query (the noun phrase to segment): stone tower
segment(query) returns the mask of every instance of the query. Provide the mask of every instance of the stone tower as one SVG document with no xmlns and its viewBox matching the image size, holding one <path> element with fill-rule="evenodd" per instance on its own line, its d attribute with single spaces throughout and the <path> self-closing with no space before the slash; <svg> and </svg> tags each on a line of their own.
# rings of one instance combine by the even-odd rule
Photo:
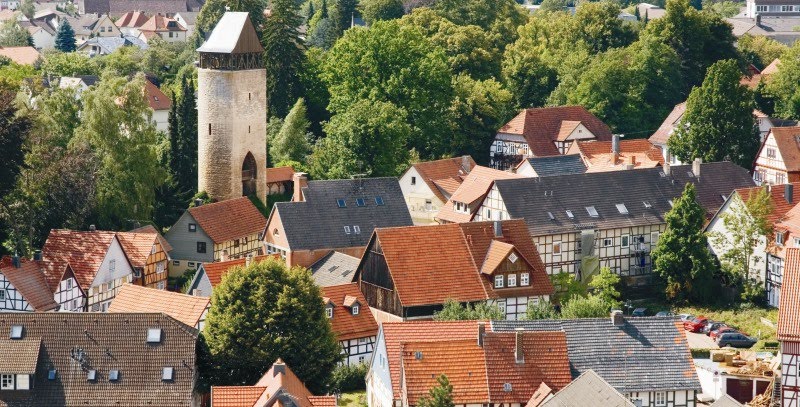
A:
<svg viewBox="0 0 800 407">
<path fill-rule="evenodd" d="M 266 201 L 266 111 L 267 107 L 266 86 L 266 71 L 263 66 L 263 48 L 247 12 L 226 12 L 213 30 L 207 41 L 199 48 L 198 89 L 198 161 L 199 190 L 207 192 L 211 198 L 221 201 L 255 193 L 262 201 Z"/>
</svg>

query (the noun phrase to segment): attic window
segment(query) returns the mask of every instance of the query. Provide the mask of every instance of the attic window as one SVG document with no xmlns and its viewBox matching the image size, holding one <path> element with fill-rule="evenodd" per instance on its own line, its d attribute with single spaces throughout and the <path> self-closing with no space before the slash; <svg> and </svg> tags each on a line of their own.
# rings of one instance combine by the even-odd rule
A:
<svg viewBox="0 0 800 407">
<path fill-rule="evenodd" d="M 351 233 L 350 228 L 350 226 L 344 226 L 344 229 L 345 233 L 349 235 Z"/>
<path fill-rule="evenodd" d="M 162 381 L 173 381 L 174 377 L 174 368 L 172 367 L 164 367 L 162 370 Z"/>
<path fill-rule="evenodd" d="M 565 211 L 567 216 L 569 217 L 567 218 L 573 219 L 574 217 L 574 215 L 572 211 L 568 210 Z"/>
<path fill-rule="evenodd" d="M 50 380 L 51 381 L 56 379 L 57 371 L 56 369 L 52 369 L 48 371 L 48 380 Z"/>
<path fill-rule="evenodd" d="M 23 330 L 23 326 L 21 325 L 12 325 L 11 328 L 10 335 L 10 339 L 20 339 L 22 338 Z"/>
<path fill-rule="evenodd" d="M 96 380 L 96 370 L 89 370 L 87 373 L 87 381 L 91 382 L 95 382 Z"/>
<path fill-rule="evenodd" d="M 147 332 L 147 343 L 153 344 L 156 343 L 161 343 L 162 331 L 160 328 L 150 328 Z"/>
<path fill-rule="evenodd" d="M 693 172 L 691 171 L 687 171 L 687 175 L 689 178 L 693 178 L 694 176 Z"/>
<path fill-rule="evenodd" d="M 590 217 L 599 217 L 599 215 L 595 207 L 593 206 L 587 206 L 586 209 Z"/>
<path fill-rule="evenodd" d="M 360 311 L 360 307 L 358 304 L 354 304 L 351 309 L 352 315 L 358 315 Z"/>
<path fill-rule="evenodd" d="M 548 216 L 550 220 L 555 220 L 555 218 L 552 212 L 547 212 Z"/>
<path fill-rule="evenodd" d="M 503 388 L 504 391 L 507 392 L 511 392 L 512 390 L 512 384 L 510 383 L 504 383 Z"/>
<path fill-rule="evenodd" d="M 339 208 L 343 208 L 346 207 L 346 203 L 344 199 L 337 199 L 337 205 Z"/>
<path fill-rule="evenodd" d="M 516 254 L 515 253 L 511 253 L 508 257 L 508 259 L 511 263 L 515 263 L 518 258 Z"/>
<path fill-rule="evenodd" d="M 331 307 L 326 307 L 325 312 L 326 316 L 328 319 L 332 319 L 333 315 L 333 308 Z"/>
<path fill-rule="evenodd" d="M 381 206 L 385 205 L 384 204 L 384 202 L 382 198 L 383 197 L 377 196 L 375 198 L 376 205 Z"/>
<path fill-rule="evenodd" d="M 629 212 L 625 205 L 626 204 L 616 204 L 616 207 L 620 214 L 629 214 Z"/>
<path fill-rule="evenodd" d="M 365 206 L 365 200 L 362 198 L 357 198 L 356 200 L 356 204 L 358 207 L 362 207 Z"/>
<path fill-rule="evenodd" d="M 119 379 L 119 370 L 110 370 L 109 373 L 109 381 L 114 382 L 118 381 Z"/>
<path fill-rule="evenodd" d="M 159 100 L 158 96 L 154 96 L 153 98 L 155 101 L 159 101 Z"/>
</svg>

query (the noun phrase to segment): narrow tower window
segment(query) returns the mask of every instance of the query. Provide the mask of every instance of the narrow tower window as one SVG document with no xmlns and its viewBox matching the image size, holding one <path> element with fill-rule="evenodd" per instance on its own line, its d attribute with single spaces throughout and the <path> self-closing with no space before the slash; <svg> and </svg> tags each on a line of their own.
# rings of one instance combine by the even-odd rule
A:
<svg viewBox="0 0 800 407">
<path fill-rule="evenodd" d="M 209 123 L 208 126 L 208 134 L 211 135 L 211 123 Z"/>
</svg>

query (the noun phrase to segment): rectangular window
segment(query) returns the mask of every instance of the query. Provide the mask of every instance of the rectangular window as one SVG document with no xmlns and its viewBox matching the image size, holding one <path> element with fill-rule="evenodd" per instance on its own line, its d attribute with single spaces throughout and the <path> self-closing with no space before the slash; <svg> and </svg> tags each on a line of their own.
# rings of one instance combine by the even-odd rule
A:
<svg viewBox="0 0 800 407">
<path fill-rule="evenodd" d="M 5 301 L 6 297 L 6 291 L 2 289 L 0 289 L 0 301 Z"/>
<path fill-rule="evenodd" d="M 656 392 L 655 395 L 655 405 L 658 406 L 666 406 L 666 392 Z"/>
<path fill-rule="evenodd" d="M 599 217 L 599 214 L 594 206 L 588 206 L 587 208 L 586 206 L 587 213 L 588 213 L 590 217 Z"/>
<path fill-rule="evenodd" d="M 13 390 L 14 388 L 14 375 L 8 374 L 3 374 L 1 375 L 0 376 L 0 390 Z"/>
<path fill-rule="evenodd" d="M 188 262 L 187 265 L 189 267 L 194 267 L 195 265 L 195 263 L 193 262 Z"/>
<path fill-rule="evenodd" d="M 561 242 L 554 242 L 552 245 L 552 254 L 555 255 L 560 255 L 561 253 Z"/>
<path fill-rule="evenodd" d="M 776 173 L 775 180 L 776 178 L 775 184 L 777 185 L 781 185 L 786 183 L 786 175 L 783 173 Z"/>
<path fill-rule="evenodd" d="M 362 207 L 365 206 L 365 200 L 362 198 L 357 198 L 356 200 L 356 204 L 358 207 Z"/>
<path fill-rule="evenodd" d="M 416 178 L 417 177 L 413 176 L 411 178 L 411 185 L 416 185 Z"/>
<path fill-rule="evenodd" d="M 516 287 L 517 283 L 517 278 L 516 274 L 509 274 L 507 278 L 508 279 L 508 283 L 507 286 L 510 287 Z"/>
<path fill-rule="evenodd" d="M 608 247 L 613 245 L 613 239 L 609 238 L 605 238 L 604 240 L 603 238 L 603 247 Z"/>
<path fill-rule="evenodd" d="M 624 248 L 629 246 L 629 237 L 628 235 L 624 235 L 621 237 L 621 241 L 620 246 Z"/>
<path fill-rule="evenodd" d="M 330 319 L 333 317 L 333 308 L 331 307 L 326 307 L 325 311 L 326 315 L 327 318 Z"/>
<path fill-rule="evenodd" d="M 530 285 L 529 273 L 521 273 L 520 276 L 520 286 L 526 286 Z"/>
<path fill-rule="evenodd" d="M 109 268 L 108 266 L 109 272 L 113 273 L 115 270 L 115 265 L 116 261 L 115 259 L 111 259 L 109 262 Z"/>
<path fill-rule="evenodd" d="M 773 148 L 767 148 L 766 150 L 766 154 L 768 158 L 775 158 L 776 156 L 776 150 Z"/>
<path fill-rule="evenodd" d="M 344 230 L 346 234 L 350 234 L 351 233 L 350 228 L 350 226 L 344 226 Z"/>
<path fill-rule="evenodd" d="M 206 253 L 206 242 L 197 242 L 196 247 L 197 253 Z"/>
<path fill-rule="evenodd" d="M 239 239 L 235 239 L 234 242 L 234 247 L 239 247 L 240 243 Z"/>
<path fill-rule="evenodd" d="M 375 198 L 376 205 L 381 206 L 385 205 L 383 200 L 382 197 L 378 196 Z"/>
<path fill-rule="evenodd" d="M 361 230 L 359 226 L 358 225 L 354 225 L 353 228 L 354 233 L 356 234 L 360 234 Z"/>
<path fill-rule="evenodd" d="M 659 239 L 660 234 L 658 233 L 660 232 L 651 232 L 650 243 L 652 245 L 656 245 Z"/>
<path fill-rule="evenodd" d="M 211 123 L 208 123 L 208 135 L 211 135 L 212 133 L 211 127 Z"/>
<path fill-rule="evenodd" d="M 346 207 L 346 203 L 344 199 L 337 199 L 337 205 L 339 208 L 343 208 Z"/>
<path fill-rule="evenodd" d="M 111 282 L 106 283 L 106 287 L 107 291 L 109 291 L 113 290 L 114 286 L 113 281 L 109 281 Z"/>
<path fill-rule="evenodd" d="M 197 228 L 196 224 L 193 223 L 189 223 L 188 226 L 188 231 L 191 232 L 196 232 Z"/>
<path fill-rule="evenodd" d="M 163 281 L 161 281 L 157 283 L 157 289 L 161 290 L 165 290 L 165 282 Z"/>
<path fill-rule="evenodd" d="M 174 260 L 173 262 L 173 266 L 178 266 L 180 265 L 180 261 L 178 260 Z"/>
<path fill-rule="evenodd" d="M 359 305 L 353 305 L 351 311 L 353 316 L 354 315 L 358 315 L 360 311 L 360 309 Z"/>
<path fill-rule="evenodd" d="M 494 285 L 495 288 L 503 288 L 504 286 L 504 280 L 502 275 L 497 275 L 499 276 L 495 276 Z"/>
<path fill-rule="evenodd" d="M 169 38 L 173 38 L 173 32 L 169 32 Z"/>
<path fill-rule="evenodd" d="M 29 390 L 30 388 L 30 376 L 26 374 L 20 374 L 16 376 L 17 380 L 17 387 L 16 385 L 17 390 Z"/>
<path fill-rule="evenodd" d="M 781 232 L 777 232 L 776 234 L 776 238 L 775 240 L 777 245 L 783 245 L 784 243 L 784 234 Z"/>
</svg>

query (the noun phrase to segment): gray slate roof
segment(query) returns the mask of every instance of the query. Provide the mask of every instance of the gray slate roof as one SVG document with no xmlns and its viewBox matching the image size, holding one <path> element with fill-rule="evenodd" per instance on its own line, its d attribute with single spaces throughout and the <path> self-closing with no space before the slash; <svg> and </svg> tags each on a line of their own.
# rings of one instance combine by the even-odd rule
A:
<svg viewBox="0 0 800 407">
<path fill-rule="evenodd" d="M 579 154 L 572 154 L 568 155 L 551 156 L 539 157 L 533 157 L 527 158 L 528 162 L 540 177 L 573 174 L 582 174 L 586 172 L 586 167 Z"/>
<path fill-rule="evenodd" d="M 371 178 L 351 180 L 339 180 L 309 181 L 308 185 L 303 191 L 305 202 L 280 202 L 276 203 L 270 216 L 279 215 L 291 250 L 305 250 L 332 249 L 365 246 L 376 227 L 410 226 L 413 224 L 397 178 L 391 178 Z M 356 203 L 356 198 L 364 198 L 365 206 L 359 207 Z M 340 198 L 347 202 L 345 207 L 341 208 L 336 204 Z M 376 205 L 376 197 L 380 197 L 384 204 Z M 354 233 L 353 226 L 359 226 L 361 233 Z M 344 226 L 349 226 L 350 234 L 345 233 Z"/>
<path fill-rule="evenodd" d="M 79 49 L 84 49 L 93 45 L 95 45 L 101 48 L 103 54 L 110 54 L 120 47 L 125 46 L 135 46 L 143 50 L 148 48 L 147 43 L 134 36 L 127 35 L 122 37 L 96 37 L 90 38 L 79 47 Z"/>
<path fill-rule="evenodd" d="M 583 373 L 577 378 L 560 390 L 551 398 L 540 405 L 540 407 L 593 407 L 597 406 L 610 407 L 634 407 L 634 404 L 627 399 L 592 370 L 590 369 Z"/>
<path fill-rule="evenodd" d="M 648 391 L 689 390 L 701 390 L 686 338 L 678 319 L 673 317 L 626 317 L 624 326 L 614 326 L 609 318 L 595 318 L 563 320 L 507 321 L 492 321 L 492 330 L 497 332 L 510 331 L 520 328 L 530 331 L 565 331 L 571 372 L 574 379 L 591 369 L 621 393 Z"/>
<path fill-rule="evenodd" d="M 747 170 L 729 162 L 701 163 L 699 180 L 691 171 L 692 165 L 672 166 L 669 177 L 664 174 L 663 168 L 653 168 L 536 178 L 528 178 L 501 180 L 495 182 L 511 218 L 524 218 L 533 236 L 570 232 L 588 228 L 605 229 L 664 223 L 663 215 L 672 208 L 668 201 L 680 197 L 687 182 L 695 183 L 698 201 L 705 210 L 708 218 L 713 216 L 735 189 L 756 186 Z M 599 216 L 595 217 L 590 216 L 586 207 L 594 206 Z M 616 204 L 624 204 L 628 214 L 620 213 Z M 566 210 L 572 211 L 573 218 L 568 217 Z"/>
<path fill-rule="evenodd" d="M 360 259 L 340 252 L 332 251 L 309 267 L 316 284 L 322 287 L 334 286 L 352 283 L 359 263 Z"/>
</svg>

